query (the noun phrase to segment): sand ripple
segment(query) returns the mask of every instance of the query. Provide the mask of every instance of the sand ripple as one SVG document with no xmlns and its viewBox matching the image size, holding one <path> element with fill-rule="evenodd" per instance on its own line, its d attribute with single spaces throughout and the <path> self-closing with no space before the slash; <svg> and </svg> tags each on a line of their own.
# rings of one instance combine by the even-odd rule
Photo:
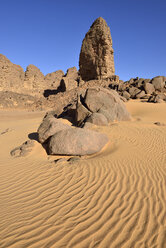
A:
<svg viewBox="0 0 166 248">
<path fill-rule="evenodd" d="M 0 248 L 11 247 L 36 247 L 44 248 L 53 247 L 84 247 L 119 248 L 124 247 L 129 248 L 166 247 L 166 152 L 165 148 L 166 140 L 166 128 L 149 125 L 140 125 L 134 123 L 123 123 L 113 127 L 101 128 L 101 130 L 108 134 L 112 142 L 102 153 L 87 159 L 81 160 L 72 164 L 61 164 L 55 165 L 47 161 L 47 156 L 43 155 L 38 144 L 32 154 L 25 158 L 7 158 L 1 150 L 2 161 L 0 165 L 1 172 L 0 177 Z M 5 134 L 0 139 L 1 145 L 5 143 Z M 14 131 L 6 135 L 14 135 Z"/>
</svg>

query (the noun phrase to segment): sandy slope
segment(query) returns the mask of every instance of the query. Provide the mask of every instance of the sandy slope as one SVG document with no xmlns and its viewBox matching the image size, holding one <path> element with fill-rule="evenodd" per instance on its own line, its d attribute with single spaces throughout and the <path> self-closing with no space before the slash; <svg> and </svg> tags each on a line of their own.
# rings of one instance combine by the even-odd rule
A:
<svg viewBox="0 0 166 248">
<path fill-rule="evenodd" d="M 131 101 L 126 104 L 133 117 L 133 121 L 129 122 L 116 123 L 107 127 L 96 127 L 96 129 L 107 134 L 111 141 L 102 152 L 89 158 L 85 158 L 72 164 L 67 163 L 56 165 L 50 162 L 54 159 L 49 158 L 41 146 L 37 142 L 33 150 L 27 157 L 19 158 L 12 158 L 9 153 L 11 149 L 16 147 L 26 140 L 29 134 L 35 132 L 42 118 L 43 113 L 10 112 L 0 111 L 0 133 L 9 128 L 8 132 L 0 135 L 0 247 L 16 247 L 20 248 L 31 247 L 47 248 L 52 247 L 69 247 L 90 248 L 95 247 L 110 248 L 145 248 L 166 247 L 166 126 L 155 126 L 154 122 L 159 121 L 166 124 L 166 104 L 154 104 Z"/>
</svg>

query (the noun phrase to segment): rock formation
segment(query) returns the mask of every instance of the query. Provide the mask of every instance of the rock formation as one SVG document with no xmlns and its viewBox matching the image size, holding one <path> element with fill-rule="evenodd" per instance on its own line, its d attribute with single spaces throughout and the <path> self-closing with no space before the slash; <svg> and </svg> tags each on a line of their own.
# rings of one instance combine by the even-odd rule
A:
<svg viewBox="0 0 166 248">
<path fill-rule="evenodd" d="M 85 37 L 82 44 L 79 61 L 80 73 L 82 79 L 86 81 L 94 79 L 100 79 L 109 77 L 113 75 L 114 75 L 115 71 L 114 64 L 114 60 L 112 44 L 112 40 L 111 36 L 110 29 L 107 25 L 106 21 L 102 18 L 100 17 L 95 20 L 95 21 L 90 28 Z"/>
<path fill-rule="evenodd" d="M 18 93 L 22 92 L 23 83 L 24 77 L 24 71 L 22 67 L 18 65 L 13 64 L 10 60 L 5 57 L 4 55 L 0 54 L 0 91 L 5 91 L 9 90 L 14 92 L 18 92 Z"/>
<path fill-rule="evenodd" d="M 51 88 L 57 89 L 59 86 L 62 79 L 64 75 L 64 72 L 61 70 L 57 70 L 57 71 L 50 73 L 48 73 L 45 77 L 46 85 Z"/>
</svg>

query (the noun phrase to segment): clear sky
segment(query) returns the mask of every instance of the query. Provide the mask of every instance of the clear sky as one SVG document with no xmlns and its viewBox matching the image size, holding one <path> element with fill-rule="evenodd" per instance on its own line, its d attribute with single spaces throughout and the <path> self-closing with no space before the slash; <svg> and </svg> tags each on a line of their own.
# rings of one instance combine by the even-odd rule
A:
<svg viewBox="0 0 166 248">
<path fill-rule="evenodd" d="M 0 52 L 9 58 L 13 63 L 21 65 L 25 71 L 27 64 L 35 64 L 45 74 L 61 69 L 65 72 L 69 68 L 75 66 L 78 68 L 80 50 L 82 41 L 94 20 L 100 16 L 106 20 L 111 30 L 113 42 L 115 65 L 115 74 L 120 76 L 120 79 L 127 80 L 132 77 L 137 77 L 151 78 L 158 75 L 166 75 L 166 0 L 0 0 Z"/>
</svg>

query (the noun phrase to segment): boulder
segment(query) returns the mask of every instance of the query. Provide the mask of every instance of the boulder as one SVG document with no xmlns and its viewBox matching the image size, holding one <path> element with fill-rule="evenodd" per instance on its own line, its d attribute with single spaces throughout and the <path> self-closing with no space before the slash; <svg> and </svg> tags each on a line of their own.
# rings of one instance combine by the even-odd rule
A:
<svg viewBox="0 0 166 248">
<path fill-rule="evenodd" d="M 93 131 L 85 129 L 77 128 L 72 128 L 70 129 L 63 130 L 59 132 L 58 132 L 51 137 L 48 144 L 48 150 L 49 154 L 54 155 L 88 155 L 93 154 L 98 152 L 107 144 L 108 140 L 107 135 L 103 134 Z"/>
<path fill-rule="evenodd" d="M 82 79 L 86 81 L 94 79 L 100 79 L 109 77 L 115 74 L 113 49 L 112 46 L 112 40 L 111 36 L 110 29 L 107 25 L 106 21 L 101 17 L 98 17 L 94 22 L 85 36 L 84 40 L 83 40 L 79 59 L 80 75 Z"/>
<path fill-rule="evenodd" d="M 78 85 L 77 81 L 76 81 L 73 79 L 67 78 L 69 77 L 65 77 L 61 80 L 60 85 L 60 90 L 63 92 L 71 90 L 75 88 L 77 88 Z"/>
<path fill-rule="evenodd" d="M 137 94 L 138 94 L 142 91 L 136 87 L 131 86 L 129 89 L 129 93 L 131 96 L 131 98 L 135 98 Z"/>
<path fill-rule="evenodd" d="M 131 96 L 127 91 L 124 91 L 122 95 L 125 99 L 126 97 L 126 100 L 129 100 Z"/>
<path fill-rule="evenodd" d="M 163 76 L 160 76 L 153 78 L 152 81 L 151 81 L 155 89 L 155 90 L 162 91 L 163 87 L 164 89 L 165 84 L 164 77 Z"/>
<path fill-rule="evenodd" d="M 138 99 L 143 98 L 145 95 L 145 91 L 143 90 L 137 94 L 136 97 Z"/>
<path fill-rule="evenodd" d="M 101 126 L 105 126 L 108 125 L 108 121 L 106 117 L 101 113 L 92 113 L 91 116 L 86 119 L 86 122 L 89 122 L 93 124 Z"/>
<path fill-rule="evenodd" d="M 84 98 L 85 105 L 89 111 L 94 112 L 99 112 L 99 110 L 101 114 L 101 109 L 107 112 L 109 116 L 109 121 L 110 121 L 119 120 L 117 121 L 126 120 L 130 120 L 130 115 L 127 110 L 123 102 L 121 101 L 119 96 L 117 92 L 113 90 L 109 90 L 102 88 L 98 87 L 95 88 L 88 88 L 86 92 L 85 99 Z"/>
<path fill-rule="evenodd" d="M 78 103 L 77 101 L 76 112 L 75 117 L 77 125 L 78 126 L 80 126 L 86 118 L 92 114 L 84 105 L 83 107 L 83 104 L 79 101 Z"/>
<path fill-rule="evenodd" d="M 149 97 L 148 102 L 159 103 L 163 103 L 161 102 L 166 101 L 166 95 L 163 93 L 158 93 L 160 94 L 154 93 Z"/>
<path fill-rule="evenodd" d="M 153 84 L 149 83 L 150 82 L 145 82 L 144 85 L 144 89 L 147 94 L 153 94 L 151 93 L 155 92 L 155 88 L 154 88 Z"/>
<path fill-rule="evenodd" d="M 55 133 L 65 129 L 69 129 L 72 127 L 66 124 L 62 123 L 62 121 L 56 118 L 52 115 L 49 115 L 49 114 L 45 116 L 37 131 L 38 133 L 38 138 L 40 143 L 46 143 L 51 136 L 55 134 Z"/>
</svg>

